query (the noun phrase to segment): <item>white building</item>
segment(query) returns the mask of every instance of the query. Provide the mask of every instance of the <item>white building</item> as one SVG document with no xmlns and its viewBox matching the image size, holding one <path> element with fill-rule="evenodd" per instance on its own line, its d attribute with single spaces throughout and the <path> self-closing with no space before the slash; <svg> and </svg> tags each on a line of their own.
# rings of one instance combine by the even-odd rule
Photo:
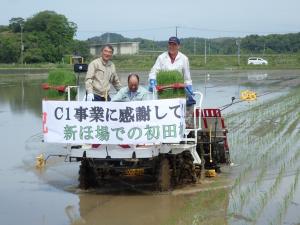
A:
<svg viewBox="0 0 300 225">
<path fill-rule="evenodd" d="M 113 46 L 114 50 L 114 55 L 131 55 L 138 54 L 139 52 L 139 42 L 121 42 L 117 43 L 108 43 Z M 99 56 L 101 51 L 101 48 L 106 44 L 95 44 L 90 46 L 90 54 L 94 56 Z"/>
</svg>

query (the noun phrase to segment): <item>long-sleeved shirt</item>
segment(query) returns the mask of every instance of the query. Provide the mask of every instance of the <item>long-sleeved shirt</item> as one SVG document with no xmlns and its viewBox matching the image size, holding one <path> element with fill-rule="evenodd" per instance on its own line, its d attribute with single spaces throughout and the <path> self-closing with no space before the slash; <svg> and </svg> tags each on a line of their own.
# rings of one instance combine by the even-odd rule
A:
<svg viewBox="0 0 300 225">
<path fill-rule="evenodd" d="M 150 72 L 149 76 L 149 80 L 152 79 L 156 79 L 156 76 L 159 71 L 163 70 L 167 71 L 172 70 L 177 70 L 183 75 L 185 84 L 188 85 L 192 85 L 192 82 L 190 74 L 189 61 L 187 57 L 188 56 L 186 56 L 180 52 L 179 51 L 173 63 L 170 57 L 168 52 L 165 52 L 158 56 L 158 57 L 155 63 Z"/>
<path fill-rule="evenodd" d="M 138 101 L 147 100 L 148 98 L 148 91 L 144 88 L 140 86 L 139 86 L 136 92 L 131 92 L 128 87 L 124 87 L 119 90 L 117 94 L 113 96 L 111 101 L 120 102 Z"/>
<path fill-rule="evenodd" d="M 118 92 L 121 88 L 121 85 L 120 80 L 116 72 L 115 65 L 110 61 L 109 61 L 105 64 L 101 57 L 94 60 L 89 64 L 88 69 L 85 80 L 85 85 L 87 93 L 92 93 L 98 95 L 102 97 L 106 97 L 107 96 L 110 89 L 110 85 L 111 83 Z"/>
</svg>

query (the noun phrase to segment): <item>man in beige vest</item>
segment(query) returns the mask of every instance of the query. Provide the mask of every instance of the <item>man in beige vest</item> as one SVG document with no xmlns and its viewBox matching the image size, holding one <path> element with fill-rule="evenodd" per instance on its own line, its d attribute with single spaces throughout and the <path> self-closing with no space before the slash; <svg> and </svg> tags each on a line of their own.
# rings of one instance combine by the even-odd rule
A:
<svg viewBox="0 0 300 225">
<path fill-rule="evenodd" d="M 86 94 L 86 101 L 110 101 L 109 91 L 110 89 L 110 85 L 111 83 L 118 92 L 121 88 L 120 80 L 116 72 L 115 66 L 111 60 L 113 53 L 113 49 L 112 45 L 107 44 L 103 46 L 101 53 L 101 57 L 94 60 L 89 64 L 88 69 L 85 80 Z"/>
</svg>

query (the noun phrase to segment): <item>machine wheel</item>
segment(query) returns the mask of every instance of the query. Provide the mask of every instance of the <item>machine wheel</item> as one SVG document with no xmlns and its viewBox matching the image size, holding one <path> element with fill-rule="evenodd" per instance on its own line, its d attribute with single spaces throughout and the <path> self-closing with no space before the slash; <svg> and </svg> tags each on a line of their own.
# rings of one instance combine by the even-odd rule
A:
<svg viewBox="0 0 300 225">
<path fill-rule="evenodd" d="M 163 158 L 159 163 L 158 174 L 157 183 L 157 187 L 159 191 L 168 191 L 171 187 L 171 179 L 170 164 L 168 159 L 167 158 Z"/>
<path fill-rule="evenodd" d="M 197 177 L 194 162 L 193 164 L 194 159 L 190 151 L 185 151 L 181 153 L 183 154 L 182 155 L 184 160 L 184 166 L 183 168 L 185 180 L 186 179 L 190 181 L 188 182 L 195 183 L 197 182 Z"/>
<path fill-rule="evenodd" d="M 93 168 L 90 164 L 88 160 L 89 159 L 84 158 L 83 160 L 82 158 L 81 164 L 79 170 L 79 188 L 82 189 L 88 189 L 92 187 L 96 187 L 97 185 L 96 173 L 95 172 Z"/>
</svg>

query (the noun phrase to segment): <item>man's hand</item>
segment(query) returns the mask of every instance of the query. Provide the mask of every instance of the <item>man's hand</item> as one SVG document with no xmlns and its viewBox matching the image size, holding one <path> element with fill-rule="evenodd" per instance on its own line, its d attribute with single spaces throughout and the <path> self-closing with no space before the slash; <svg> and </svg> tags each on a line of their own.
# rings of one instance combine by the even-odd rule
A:
<svg viewBox="0 0 300 225">
<path fill-rule="evenodd" d="M 147 89 L 151 92 L 153 92 L 153 91 L 156 87 L 157 84 L 155 79 L 150 79 L 149 84 L 149 88 Z"/>
<path fill-rule="evenodd" d="M 87 95 L 87 99 L 86 97 L 87 101 L 93 101 L 94 99 L 94 94 L 90 93 L 88 93 Z"/>
</svg>

